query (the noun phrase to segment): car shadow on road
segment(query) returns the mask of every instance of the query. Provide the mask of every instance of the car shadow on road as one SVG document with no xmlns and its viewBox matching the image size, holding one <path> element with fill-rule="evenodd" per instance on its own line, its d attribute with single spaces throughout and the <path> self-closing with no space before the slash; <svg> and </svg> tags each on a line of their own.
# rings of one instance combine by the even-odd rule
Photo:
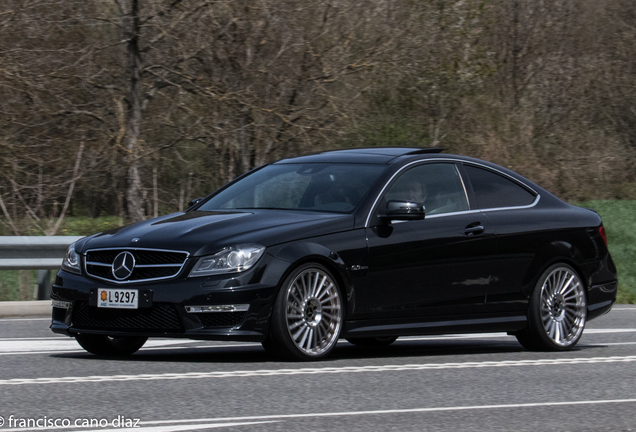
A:
<svg viewBox="0 0 636 432">
<path fill-rule="evenodd" d="M 421 361 L 427 358 L 451 357 L 462 356 L 469 362 L 472 356 L 488 354 L 504 354 L 529 352 L 512 338 L 510 341 L 474 340 L 468 341 L 464 340 L 424 341 L 399 340 L 390 346 L 382 347 L 369 347 L 355 346 L 345 342 L 341 342 L 328 357 L 318 363 L 325 364 L 336 361 L 392 358 L 390 359 L 416 357 Z M 99 356 L 86 353 L 68 353 L 52 354 L 51 357 L 81 359 L 89 361 L 108 360 L 112 361 L 173 363 L 224 363 L 243 364 L 266 363 L 282 363 L 279 359 L 271 356 L 260 346 L 251 344 L 243 347 L 235 345 L 228 347 L 221 345 L 206 347 L 164 348 L 159 350 L 151 347 L 143 349 L 131 356 L 119 356 L 115 357 Z M 586 347 L 580 346 L 572 351 L 586 350 L 597 346 Z M 313 361 L 306 364 L 318 364 Z"/>
</svg>

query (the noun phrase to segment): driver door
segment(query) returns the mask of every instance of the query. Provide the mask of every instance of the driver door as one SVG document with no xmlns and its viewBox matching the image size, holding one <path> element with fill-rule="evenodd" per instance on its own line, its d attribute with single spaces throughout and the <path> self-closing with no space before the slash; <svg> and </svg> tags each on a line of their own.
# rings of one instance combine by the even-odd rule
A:
<svg viewBox="0 0 636 432">
<path fill-rule="evenodd" d="M 471 210 L 459 171 L 454 163 L 425 163 L 406 170 L 389 185 L 378 206 L 367 230 L 369 265 L 364 292 L 358 292 L 356 299 L 356 317 L 363 319 L 365 315 L 386 318 L 407 318 L 440 315 L 456 315 L 479 312 L 483 309 L 486 294 L 494 276 L 496 249 L 496 239 L 486 216 L 478 210 Z M 379 217 L 384 210 L 387 200 L 422 200 L 426 213 L 425 219 L 409 221 L 386 221 Z"/>
</svg>

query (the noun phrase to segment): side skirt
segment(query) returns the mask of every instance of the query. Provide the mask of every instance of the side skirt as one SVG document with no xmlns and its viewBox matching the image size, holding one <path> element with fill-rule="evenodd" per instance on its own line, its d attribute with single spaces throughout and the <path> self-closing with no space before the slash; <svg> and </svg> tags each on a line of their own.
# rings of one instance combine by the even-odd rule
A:
<svg viewBox="0 0 636 432">
<path fill-rule="evenodd" d="M 467 318 L 449 319 L 438 321 L 414 322 L 410 321 L 396 322 L 396 320 L 385 320 L 381 321 L 373 320 L 347 321 L 344 326 L 342 337 L 365 337 L 398 336 L 427 335 L 457 333 L 513 332 L 521 330 L 525 327 L 527 319 L 526 315 L 515 315 L 513 316 L 502 316 L 483 318 Z"/>
</svg>

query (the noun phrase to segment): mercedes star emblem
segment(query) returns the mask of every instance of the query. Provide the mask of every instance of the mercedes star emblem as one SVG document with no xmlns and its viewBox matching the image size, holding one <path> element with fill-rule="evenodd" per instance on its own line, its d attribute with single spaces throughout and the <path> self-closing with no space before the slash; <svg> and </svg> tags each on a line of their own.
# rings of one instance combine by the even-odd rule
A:
<svg viewBox="0 0 636 432">
<path fill-rule="evenodd" d="M 117 255 L 113 262 L 112 267 L 112 273 L 116 280 L 126 280 L 132 273 L 135 265 L 135 259 L 132 253 L 128 252 L 122 252 Z"/>
</svg>

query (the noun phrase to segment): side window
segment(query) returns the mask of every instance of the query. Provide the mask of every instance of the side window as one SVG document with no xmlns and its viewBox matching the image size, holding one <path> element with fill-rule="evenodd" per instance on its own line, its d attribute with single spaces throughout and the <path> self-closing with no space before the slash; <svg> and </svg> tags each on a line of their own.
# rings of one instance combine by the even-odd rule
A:
<svg viewBox="0 0 636 432">
<path fill-rule="evenodd" d="M 532 193 L 517 183 L 503 176 L 488 170 L 468 165 L 463 166 L 470 179 L 477 203 L 480 209 L 512 207 L 530 205 L 535 201 L 536 196 Z"/>
<path fill-rule="evenodd" d="M 406 200 L 418 202 L 423 204 L 427 215 L 439 214 L 469 210 L 467 198 L 461 179 L 455 165 L 451 163 L 431 163 L 417 166 L 406 171 L 391 185 L 386 194 L 384 202 L 391 200 Z"/>
</svg>

